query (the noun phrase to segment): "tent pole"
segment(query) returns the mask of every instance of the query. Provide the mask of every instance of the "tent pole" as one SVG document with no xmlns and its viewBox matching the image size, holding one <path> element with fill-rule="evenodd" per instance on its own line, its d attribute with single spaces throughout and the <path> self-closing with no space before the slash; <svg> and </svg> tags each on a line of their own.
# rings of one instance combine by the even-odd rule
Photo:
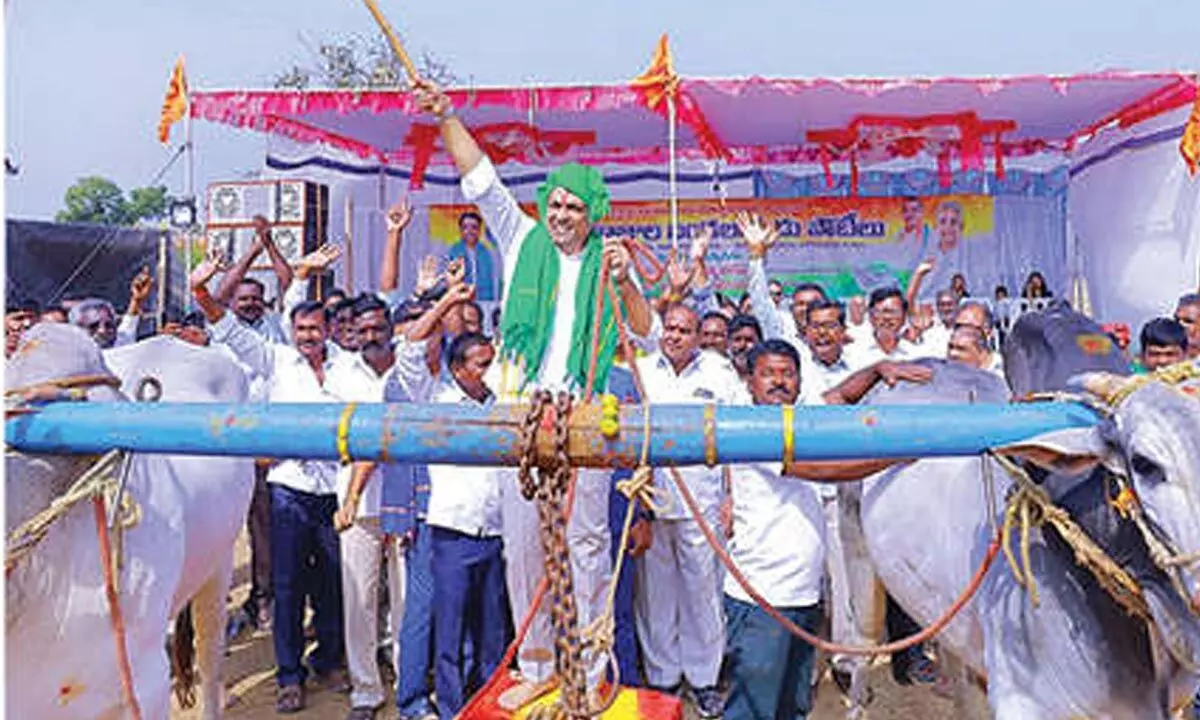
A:
<svg viewBox="0 0 1200 720">
<path fill-rule="evenodd" d="M 674 98 L 669 93 L 666 98 L 668 113 L 669 178 L 669 200 L 672 248 L 677 251 L 679 244 L 679 216 L 677 182 L 677 159 L 676 155 L 677 135 L 677 110 Z"/>
<path fill-rule="evenodd" d="M 353 247 L 353 218 L 354 206 L 352 194 L 348 192 L 345 199 L 344 219 L 345 227 L 345 253 L 346 257 L 344 262 L 345 274 L 345 285 L 349 294 L 354 295 L 354 275 L 353 270 L 354 266 Z"/>
</svg>

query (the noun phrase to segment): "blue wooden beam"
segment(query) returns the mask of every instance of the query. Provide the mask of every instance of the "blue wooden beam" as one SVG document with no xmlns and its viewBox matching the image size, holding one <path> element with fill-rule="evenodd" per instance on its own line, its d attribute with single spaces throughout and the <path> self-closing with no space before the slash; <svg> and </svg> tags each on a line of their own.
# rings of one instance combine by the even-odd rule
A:
<svg viewBox="0 0 1200 720">
<path fill-rule="evenodd" d="M 518 433 L 525 406 L 497 406 L 487 409 L 460 405 L 361 404 L 348 411 L 344 404 L 223 405 L 219 404 L 58 403 L 6 420 L 6 442 L 16 450 L 41 453 L 99 453 L 115 448 L 152 453 L 318 459 L 340 459 L 339 427 L 344 425 L 345 448 L 351 458 L 472 465 L 514 465 L 519 461 Z M 807 460 L 969 455 L 1054 430 L 1095 425 L 1098 416 L 1085 406 L 1067 403 L 1013 405 L 947 405 L 796 408 L 792 419 L 795 459 Z M 718 463 L 779 461 L 784 449 L 783 411 L 779 406 L 715 407 L 711 411 L 713 433 L 706 439 L 706 408 L 697 405 L 663 406 L 651 408 L 651 464 L 701 465 L 714 445 Z M 620 433 L 609 440 L 599 433 L 600 406 L 582 406 L 571 416 L 570 455 L 582 466 L 632 466 L 640 455 L 643 423 L 641 407 L 620 408 Z M 545 457 L 551 452 L 549 433 L 541 433 L 539 451 Z"/>
</svg>

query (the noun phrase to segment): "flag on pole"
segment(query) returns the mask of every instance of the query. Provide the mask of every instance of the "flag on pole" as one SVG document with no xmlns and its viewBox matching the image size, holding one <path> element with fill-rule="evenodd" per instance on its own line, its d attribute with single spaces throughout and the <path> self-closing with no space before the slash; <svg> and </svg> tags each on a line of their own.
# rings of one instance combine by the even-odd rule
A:
<svg viewBox="0 0 1200 720">
<path fill-rule="evenodd" d="M 171 126 L 184 117 L 187 109 L 188 95 L 187 84 L 184 69 L 184 58 L 182 54 L 175 63 L 163 103 L 157 131 L 159 142 L 164 144 L 168 143 Z"/>
<path fill-rule="evenodd" d="M 1200 170 L 1200 77 L 1197 81 L 1195 102 L 1185 128 L 1180 144 L 1180 151 L 1189 170 L 1189 174 L 1194 178 Z"/>
<path fill-rule="evenodd" d="M 679 120 L 692 130 L 698 144 L 710 157 L 728 159 L 728 151 L 709 124 L 700 106 L 682 84 L 681 79 L 676 73 L 667 35 L 663 34 L 657 43 L 650 65 L 646 71 L 631 81 L 630 87 L 637 92 L 644 106 L 665 117 L 668 112 L 666 100 L 669 96 L 675 101 Z"/>
</svg>

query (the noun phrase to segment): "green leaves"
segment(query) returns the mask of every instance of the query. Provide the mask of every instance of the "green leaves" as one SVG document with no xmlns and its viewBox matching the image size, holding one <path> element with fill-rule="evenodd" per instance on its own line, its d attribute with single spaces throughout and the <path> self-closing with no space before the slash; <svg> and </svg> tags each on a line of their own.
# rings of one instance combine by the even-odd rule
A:
<svg viewBox="0 0 1200 720">
<path fill-rule="evenodd" d="M 143 220 L 152 221 L 160 219 L 165 215 L 167 207 L 167 191 L 165 186 L 133 189 L 128 198 L 117 184 L 106 178 L 95 176 L 81 178 L 66 191 L 64 199 L 65 208 L 55 215 L 56 221 L 122 226 L 132 226 Z"/>
</svg>

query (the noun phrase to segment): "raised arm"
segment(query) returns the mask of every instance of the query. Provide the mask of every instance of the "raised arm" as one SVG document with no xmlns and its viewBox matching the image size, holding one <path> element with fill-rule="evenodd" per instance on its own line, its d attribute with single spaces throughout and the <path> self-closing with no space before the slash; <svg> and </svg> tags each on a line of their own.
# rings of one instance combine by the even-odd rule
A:
<svg viewBox="0 0 1200 720">
<path fill-rule="evenodd" d="M 765 267 L 765 258 L 768 251 L 778 241 L 779 232 L 760 217 L 754 217 L 743 211 L 738 214 L 737 223 L 747 246 L 748 263 L 747 282 L 747 292 L 751 300 L 752 311 L 762 328 L 764 339 L 780 339 L 796 344 L 798 338 L 780 320 L 775 304 L 771 301 Z"/>
<path fill-rule="evenodd" d="M 405 196 L 391 207 L 385 215 L 387 230 L 387 235 L 380 269 L 379 290 L 385 293 L 393 292 L 398 288 L 400 257 L 403 239 L 403 232 L 410 223 L 412 218 L 412 208 Z"/>
<path fill-rule="evenodd" d="M 222 269 L 219 251 L 211 252 L 207 259 L 195 267 L 189 278 L 193 296 L 204 313 L 211 327 L 211 336 L 214 343 L 226 344 L 240 362 L 245 364 L 253 374 L 259 377 L 269 377 L 273 369 L 274 355 L 272 346 L 261 338 L 259 334 L 239 323 L 208 291 L 207 284 L 216 273 Z"/>
<path fill-rule="evenodd" d="M 427 81 L 418 81 L 415 92 L 419 107 L 437 119 L 446 151 L 451 155 L 462 178 L 462 191 L 467 200 L 476 204 L 497 244 L 503 263 L 515 262 L 513 251 L 535 225 L 535 221 L 523 212 L 515 199 L 500 181 L 495 169 L 463 123 L 455 116 L 451 100 L 435 85 Z"/>
<path fill-rule="evenodd" d="M 633 277 L 631 272 L 632 260 L 623 237 L 605 237 L 604 242 L 604 259 L 608 266 L 611 279 L 615 285 L 625 312 L 629 327 L 633 334 L 644 339 L 650 335 L 653 325 L 652 309 L 642 290 Z"/>
<path fill-rule="evenodd" d="M 135 342 L 141 314 L 150 295 L 153 281 L 148 267 L 143 267 L 134 278 L 130 285 L 130 302 L 118 325 L 116 340 L 113 347 L 118 347 L 131 344 Z"/>
<path fill-rule="evenodd" d="M 934 260 L 928 259 L 919 264 L 911 276 L 905 295 L 908 307 L 916 307 L 917 302 L 923 282 L 934 269 Z"/>
<path fill-rule="evenodd" d="M 223 305 L 229 305 L 232 301 L 238 286 L 242 281 L 257 258 L 266 248 L 262 241 L 262 236 L 258 233 L 256 228 L 255 238 L 247 252 L 236 260 L 233 265 L 228 269 L 218 285 L 215 297 L 216 301 Z"/>
<path fill-rule="evenodd" d="M 822 397 L 827 405 L 844 405 L 857 404 L 881 380 L 891 388 L 901 381 L 920 383 L 928 383 L 933 378 L 933 371 L 928 367 L 912 363 L 893 362 L 884 360 L 862 369 L 852 374 L 836 386 L 824 393 Z"/>
</svg>

